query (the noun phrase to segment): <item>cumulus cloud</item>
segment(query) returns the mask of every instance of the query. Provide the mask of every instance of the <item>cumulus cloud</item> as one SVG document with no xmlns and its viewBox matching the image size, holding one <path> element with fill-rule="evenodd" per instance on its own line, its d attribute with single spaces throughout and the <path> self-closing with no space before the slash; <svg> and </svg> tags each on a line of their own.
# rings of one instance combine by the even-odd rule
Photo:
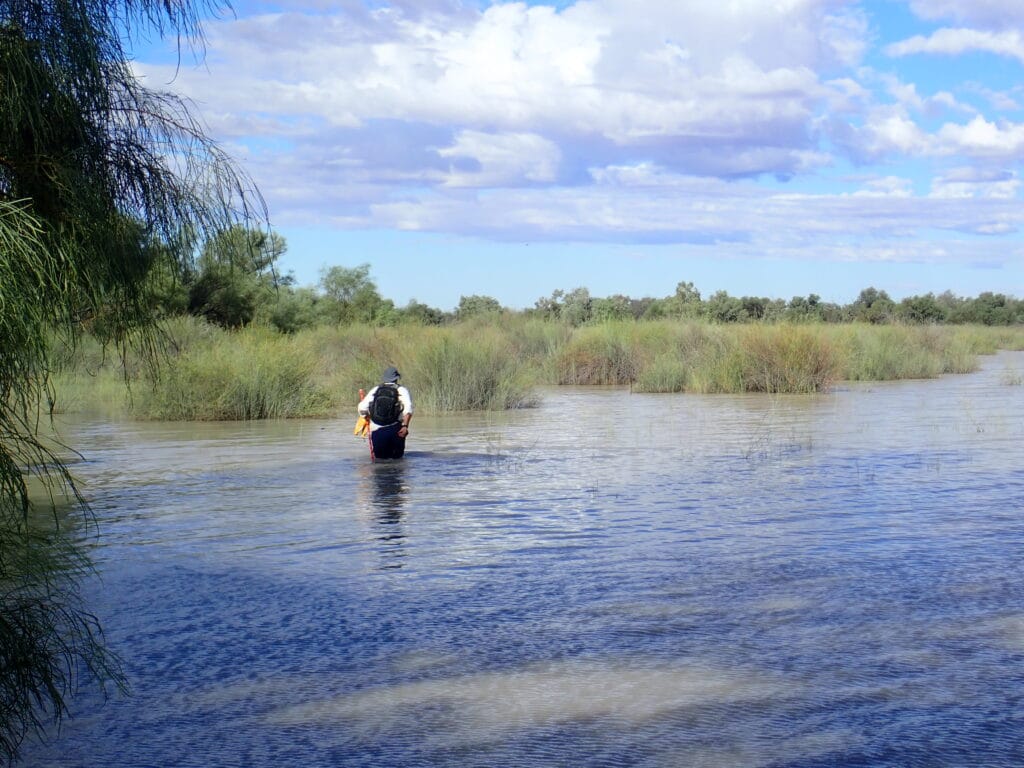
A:
<svg viewBox="0 0 1024 768">
<path fill-rule="evenodd" d="M 809 129 L 816 111 L 835 94 L 817 75 L 819 69 L 854 64 L 863 53 L 867 31 L 863 13 L 841 0 L 789 0 L 769 4 L 754 0 L 712 5 L 701 0 L 647 0 L 640 9 L 634 0 L 583 0 L 560 11 L 551 7 L 499 2 L 480 11 L 415 13 L 396 5 L 371 10 L 351 3 L 339 15 L 278 13 L 216 23 L 209 28 L 211 59 L 205 69 L 180 73 L 174 86 L 204 104 L 218 105 L 211 121 L 217 134 L 237 136 L 261 114 L 290 115 L 298 126 L 321 125 L 356 128 L 381 119 L 452 127 L 453 132 L 544 135 L 557 142 L 588 142 L 616 148 L 621 159 L 648 156 L 679 170 L 731 176 L 767 173 L 790 175 L 804 167 L 817 139 Z M 139 71 L 158 83 L 171 80 L 172 68 L 140 64 Z"/>
<path fill-rule="evenodd" d="M 876 159 L 893 154 L 912 155 L 927 154 L 932 144 L 932 140 L 907 113 L 901 105 L 883 105 L 870 110 L 863 125 L 854 131 L 851 145 L 863 158 Z"/>
<path fill-rule="evenodd" d="M 936 151 L 942 154 L 963 154 L 972 156 L 1002 158 L 1008 159 L 1021 157 L 1024 152 L 1024 124 L 1006 122 L 992 123 L 979 115 L 966 124 L 945 124 L 939 131 L 936 138 L 938 143 Z"/>
<path fill-rule="evenodd" d="M 166 83 L 197 102 L 213 132 L 243 159 L 261 186 L 277 222 L 329 223 L 342 227 L 461 233 L 497 239 L 605 240 L 703 245 L 721 243 L 752 253 L 795 255 L 808 248 L 841 259 L 846 251 L 884 260 L 946 258 L 923 243 L 874 248 L 866 239 L 909 241 L 938 226 L 966 236 L 1015 232 L 1024 218 L 1018 178 L 995 173 L 1024 158 L 1024 125 L 985 114 L 960 100 L 963 90 L 923 87 L 919 82 L 862 68 L 872 26 L 863 8 L 852 0 L 580 0 L 563 8 L 498 1 L 480 8 L 453 0 L 339 4 L 309 0 L 310 8 L 223 20 L 208 27 L 210 57 L 202 69 L 138 62 L 137 71 L 156 87 Z M 988 31 L 948 30 L 894 44 L 889 54 L 994 50 L 1017 56 L 1018 34 L 994 27 Z M 874 168 L 866 180 L 827 194 L 780 193 L 782 179 L 813 187 L 851 159 L 858 164 L 925 160 L 954 167 L 913 181 L 898 168 Z M 971 24 L 996 18 L 997 3 L 987 3 L 989 15 L 957 16 L 951 10 L 967 4 L 921 1 L 914 11 Z"/>
<path fill-rule="evenodd" d="M 912 119 L 903 104 L 890 104 L 871 108 L 860 125 L 842 123 L 830 125 L 829 130 L 833 139 L 861 162 L 873 162 L 895 157 L 914 158 L 935 158 L 958 157 L 973 160 L 983 164 L 994 162 L 1018 162 L 1024 158 L 1024 124 L 1005 120 L 990 121 L 981 115 L 976 115 L 966 123 L 946 122 L 933 132 L 928 132 Z"/>
</svg>

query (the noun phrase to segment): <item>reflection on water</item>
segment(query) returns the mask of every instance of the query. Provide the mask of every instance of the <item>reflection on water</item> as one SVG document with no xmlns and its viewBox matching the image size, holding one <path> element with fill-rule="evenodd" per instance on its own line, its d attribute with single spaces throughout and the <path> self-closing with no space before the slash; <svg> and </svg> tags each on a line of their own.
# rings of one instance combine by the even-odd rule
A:
<svg viewBox="0 0 1024 768">
<path fill-rule="evenodd" d="M 385 562 L 381 568 L 401 568 L 403 553 L 402 547 L 405 536 L 402 525 L 408 488 L 405 476 L 406 460 L 388 462 L 378 462 L 370 464 L 362 472 L 368 475 L 372 493 L 368 508 L 373 511 L 379 530 L 377 539 L 381 544 L 382 558 Z"/>
<path fill-rule="evenodd" d="M 69 424 L 66 437 L 88 457 L 78 471 L 94 500 L 102 536 L 94 550 L 101 577 L 86 586 L 112 644 L 126 658 L 134 695 L 104 704 L 84 695 L 60 738 L 28 750 L 25 766 L 64 766 L 553 766 L 1017 766 L 1024 751 L 1024 625 L 1020 597 L 1024 592 L 1024 388 L 1007 385 L 1006 369 L 1024 369 L 1024 354 L 1002 354 L 975 375 L 843 389 L 823 397 L 636 396 L 623 389 L 553 389 L 535 411 L 416 419 L 419 426 L 404 461 L 372 463 L 344 422 L 169 425 Z"/>
</svg>

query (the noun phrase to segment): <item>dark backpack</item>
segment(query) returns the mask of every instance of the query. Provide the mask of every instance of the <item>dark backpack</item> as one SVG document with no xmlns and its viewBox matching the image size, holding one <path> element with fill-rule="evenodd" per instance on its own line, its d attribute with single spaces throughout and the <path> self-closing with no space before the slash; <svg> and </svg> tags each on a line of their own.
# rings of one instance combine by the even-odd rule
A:
<svg viewBox="0 0 1024 768">
<path fill-rule="evenodd" d="M 374 423 L 383 426 L 391 425 L 399 421 L 403 408 L 399 398 L 398 387 L 391 383 L 383 383 L 378 386 L 369 408 L 369 416 Z"/>
</svg>

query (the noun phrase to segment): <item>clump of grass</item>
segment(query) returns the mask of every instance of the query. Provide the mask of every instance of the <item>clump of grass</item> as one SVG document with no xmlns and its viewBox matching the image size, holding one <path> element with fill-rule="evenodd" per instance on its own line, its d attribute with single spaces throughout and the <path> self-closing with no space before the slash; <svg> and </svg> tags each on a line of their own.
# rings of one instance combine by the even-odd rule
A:
<svg viewBox="0 0 1024 768">
<path fill-rule="evenodd" d="M 681 327 L 671 340 L 670 348 L 654 356 L 637 375 L 637 390 L 648 392 L 672 392 L 729 393 L 752 392 L 794 393 L 820 392 L 828 388 L 837 378 L 839 366 L 833 345 L 818 331 L 805 326 L 745 326 L 733 329 L 693 324 Z"/>
<path fill-rule="evenodd" d="M 533 376 L 518 345 L 518 337 L 507 330 L 484 323 L 468 323 L 444 328 L 403 327 L 399 328 L 355 327 L 311 330 L 297 335 L 299 340 L 307 339 L 320 356 L 320 372 L 330 391 L 340 393 L 343 407 L 350 401 L 354 407 L 357 391 L 378 385 L 384 367 L 395 365 L 402 372 L 402 383 L 411 389 L 416 409 L 421 412 L 441 412 L 475 410 L 498 410 L 530 406 L 536 401 L 532 393 Z"/>
<path fill-rule="evenodd" d="M 318 361 L 310 349 L 266 329 L 251 328 L 237 333 L 217 332 L 212 343 L 196 343 L 179 353 L 158 379 L 154 380 L 147 398 L 136 397 L 135 414 L 144 418 L 167 420 L 239 420 L 314 416 L 325 415 L 335 408 L 335 403 L 329 392 L 319 384 L 316 377 Z"/>
<path fill-rule="evenodd" d="M 574 330 L 569 324 L 532 319 L 517 322 L 515 318 L 510 318 L 503 327 L 510 335 L 510 341 L 514 353 L 522 363 L 528 363 L 535 372 L 539 380 L 553 383 L 558 381 L 557 362 L 562 350 L 573 336 Z"/>
<path fill-rule="evenodd" d="M 76 373 L 65 371 L 54 375 L 51 379 L 52 399 L 47 410 L 54 414 L 87 413 L 112 418 L 122 416 L 130 410 L 133 391 L 128 388 L 123 373 L 112 367 L 106 366 L 92 372 L 82 372 Z"/>
<path fill-rule="evenodd" d="M 403 382 L 412 388 L 416 408 L 435 413 L 474 410 L 501 410 L 533 406 L 537 402 L 531 388 L 531 379 L 507 336 L 500 329 L 480 327 L 470 334 L 453 329 L 423 329 L 414 340 L 407 340 L 404 349 L 395 356 L 403 375 Z"/>
<path fill-rule="evenodd" d="M 691 378 L 689 370 L 680 355 L 676 352 L 669 352 L 658 355 L 638 373 L 634 389 L 639 392 L 658 393 L 671 393 L 684 392 L 690 389 Z"/>
<path fill-rule="evenodd" d="M 936 351 L 933 344 L 925 343 L 928 339 L 920 335 L 915 339 L 908 328 L 896 326 L 850 326 L 837 329 L 833 333 L 844 351 L 841 378 L 852 381 L 887 381 L 892 380 L 933 378 L 944 372 L 946 364 L 941 353 Z"/>
<path fill-rule="evenodd" d="M 993 354 L 998 350 L 1020 351 L 1024 349 L 1024 327 L 1018 326 L 962 326 L 957 328 L 957 333 L 969 334 L 977 347 L 975 351 L 979 354 Z"/>
<path fill-rule="evenodd" d="M 742 392 L 815 393 L 828 389 L 837 378 L 839 368 L 836 353 L 830 342 L 821 333 L 806 326 L 784 325 L 773 326 L 753 325 L 742 329 L 739 338 L 738 353 Z"/>
<path fill-rule="evenodd" d="M 500 410 L 533 404 L 532 386 L 538 382 L 581 385 L 632 385 L 637 391 L 720 393 L 761 392 L 821 392 L 837 380 L 883 380 L 930 377 L 976 370 L 977 355 L 1024 344 L 1024 329 L 967 327 L 780 325 L 720 325 L 697 321 L 614 322 L 578 328 L 527 318 L 502 316 L 502 320 L 469 322 L 443 327 L 319 327 L 283 337 L 258 326 L 232 333 L 191 318 L 176 319 L 168 323 L 167 364 L 153 387 L 148 386 L 148 368 L 134 358 L 123 360 L 86 341 L 61 356 L 62 369 L 55 378 L 56 410 L 113 413 L 121 409 L 145 418 L 186 419 L 236 419 L 326 415 L 355 405 L 358 391 L 378 384 L 383 367 L 397 364 L 421 412 Z M 120 384 L 133 382 L 128 398 Z"/>
<path fill-rule="evenodd" d="M 947 334 L 947 342 L 941 347 L 942 373 L 957 374 L 973 373 L 979 368 L 978 354 L 992 354 L 996 350 L 979 352 L 969 339 L 965 338 L 962 334 L 954 332 Z"/>
<path fill-rule="evenodd" d="M 635 380 L 639 367 L 636 353 L 639 346 L 631 344 L 623 323 L 609 323 L 580 328 L 560 351 L 556 360 L 556 380 L 558 384 L 589 385 L 627 384 Z"/>
<path fill-rule="evenodd" d="M 733 329 L 703 323 L 691 322 L 677 328 L 673 343 L 681 365 L 686 372 L 685 391 L 707 394 L 737 392 L 742 391 L 742 377 L 739 365 L 740 358 L 737 348 L 737 337 Z M 641 376 L 646 386 L 646 376 Z"/>
<path fill-rule="evenodd" d="M 403 349 L 409 339 L 419 338 L 419 330 L 371 327 L 367 326 L 318 327 L 296 334 L 297 341 L 305 344 L 316 353 L 318 360 L 318 373 L 328 390 L 337 393 L 343 404 L 350 402 L 355 405 L 358 391 L 379 384 L 383 370 L 390 365 L 396 365 L 408 380 Z"/>
</svg>

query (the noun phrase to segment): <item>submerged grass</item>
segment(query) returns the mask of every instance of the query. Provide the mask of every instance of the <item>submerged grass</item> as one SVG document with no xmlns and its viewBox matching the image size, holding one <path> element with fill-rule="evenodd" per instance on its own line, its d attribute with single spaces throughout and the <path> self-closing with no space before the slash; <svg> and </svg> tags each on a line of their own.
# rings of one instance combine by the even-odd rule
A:
<svg viewBox="0 0 1024 768">
<path fill-rule="evenodd" d="M 308 417 L 347 413 L 355 406 L 359 390 L 376 385 L 385 366 L 396 364 L 413 393 L 418 411 L 429 413 L 528 407 L 535 403 L 534 385 L 626 385 L 643 392 L 739 393 L 743 392 L 810 393 L 826 391 L 838 381 L 925 378 L 977 370 L 978 356 L 1002 349 L 1024 349 L 1024 328 L 780 324 L 718 325 L 697 321 L 613 322 L 574 329 L 562 324 L 504 316 L 501 322 L 479 321 L 441 327 L 376 328 L 367 326 L 321 327 L 286 336 L 256 326 L 232 333 L 192 319 L 177 319 L 167 326 L 167 362 L 160 378 L 152 378 L 148 369 L 128 361 L 126 368 L 116 367 L 94 347 L 82 345 L 55 379 L 56 410 L 121 411 L 136 418 L 190 420 Z M 131 397 L 124 396 L 124 378 L 131 382 Z"/>
</svg>

